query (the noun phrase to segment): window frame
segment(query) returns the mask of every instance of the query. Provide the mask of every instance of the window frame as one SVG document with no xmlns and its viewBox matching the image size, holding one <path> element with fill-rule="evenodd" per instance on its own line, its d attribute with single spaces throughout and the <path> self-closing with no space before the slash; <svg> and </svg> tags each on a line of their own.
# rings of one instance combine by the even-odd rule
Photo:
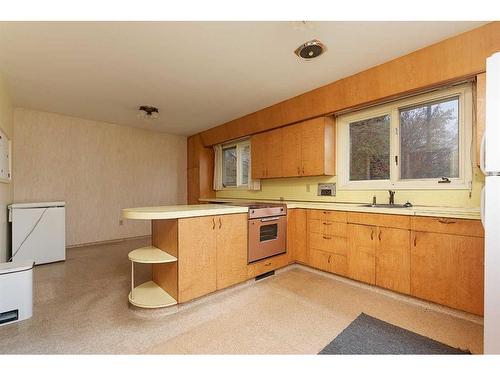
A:
<svg viewBox="0 0 500 375">
<path fill-rule="evenodd" d="M 222 190 L 233 190 L 248 189 L 249 184 L 250 180 L 251 166 L 251 143 L 249 137 L 248 139 L 236 141 L 228 143 L 222 144 L 222 155 L 224 154 L 224 150 L 229 148 L 236 147 L 236 186 L 225 186 L 224 183 L 223 178 L 224 160 L 223 155 L 222 157 L 221 174 L 220 174 Z M 245 184 L 242 183 L 243 178 L 242 157 L 243 150 L 247 145 L 249 148 L 249 161 L 247 183 Z"/>
<path fill-rule="evenodd" d="M 471 154 L 472 144 L 473 111 L 472 104 L 472 85 L 467 83 L 403 99 L 342 115 L 337 117 L 337 165 L 339 190 L 371 190 L 404 189 L 408 190 L 425 189 L 447 190 L 456 189 L 469 190 L 472 183 L 472 162 L 473 158 Z M 459 177 L 453 178 L 449 177 L 451 183 L 437 183 L 441 178 L 413 179 L 401 179 L 401 160 L 400 153 L 401 149 L 400 126 L 400 110 L 406 109 L 428 103 L 454 98 L 459 97 L 458 111 L 459 131 Z M 350 181 L 350 150 L 349 123 L 360 121 L 384 115 L 390 115 L 390 178 L 386 180 L 364 180 Z M 398 165 L 394 162 L 397 155 Z"/>
</svg>

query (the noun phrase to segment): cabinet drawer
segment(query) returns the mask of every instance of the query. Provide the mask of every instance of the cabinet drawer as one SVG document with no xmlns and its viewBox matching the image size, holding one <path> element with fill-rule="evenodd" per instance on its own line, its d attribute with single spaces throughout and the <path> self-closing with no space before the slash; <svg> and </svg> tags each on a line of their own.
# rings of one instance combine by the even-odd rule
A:
<svg viewBox="0 0 500 375">
<path fill-rule="evenodd" d="M 463 235 L 465 236 L 484 237 L 484 230 L 480 221 L 478 220 L 456 219 L 452 218 L 432 217 L 412 217 L 412 230 L 416 231 Z"/>
<path fill-rule="evenodd" d="M 346 276 L 347 272 L 347 257 L 342 255 L 334 254 L 318 250 L 311 250 L 310 254 L 310 258 L 309 265 L 314 268 L 344 276 Z"/>
<path fill-rule="evenodd" d="M 284 254 L 278 255 L 264 260 L 253 263 L 248 265 L 248 278 L 252 278 L 270 271 L 275 270 L 279 268 L 285 267 L 289 262 L 288 254 L 286 253 Z"/>
<path fill-rule="evenodd" d="M 344 237 L 332 236 L 316 233 L 309 233 L 309 249 L 316 249 L 326 251 L 332 253 L 343 255 L 347 255 L 347 239 Z"/>
<path fill-rule="evenodd" d="M 396 228 L 403 229 L 410 229 L 411 223 L 411 217 L 404 215 L 399 215 L 371 213 L 353 212 L 348 212 L 347 216 L 347 220 L 349 223 L 375 226 Z"/>
<path fill-rule="evenodd" d="M 347 235 L 347 223 L 337 222 L 328 220 L 310 219 L 308 221 L 308 229 L 309 233 L 316 233 L 333 236 L 346 237 Z"/>
<path fill-rule="evenodd" d="M 343 222 L 345 223 L 347 220 L 347 212 L 343 211 L 323 210 L 310 209 L 309 211 L 308 209 L 308 218 L 313 219 L 326 220 L 330 221 Z"/>
</svg>

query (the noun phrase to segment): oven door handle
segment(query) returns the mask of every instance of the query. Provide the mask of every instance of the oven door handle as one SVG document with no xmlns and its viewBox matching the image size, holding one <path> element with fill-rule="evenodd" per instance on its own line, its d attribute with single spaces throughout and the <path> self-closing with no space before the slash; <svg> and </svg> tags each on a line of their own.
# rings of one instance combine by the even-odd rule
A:
<svg viewBox="0 0 500 375">
<path fill-rule="evenodd" d="M 266 222 L 275 221 L 280 219 L 279 215 L 278 217 L 275 217 L 263 218 L 259 221 L 263 222 Z"/>
</svg>

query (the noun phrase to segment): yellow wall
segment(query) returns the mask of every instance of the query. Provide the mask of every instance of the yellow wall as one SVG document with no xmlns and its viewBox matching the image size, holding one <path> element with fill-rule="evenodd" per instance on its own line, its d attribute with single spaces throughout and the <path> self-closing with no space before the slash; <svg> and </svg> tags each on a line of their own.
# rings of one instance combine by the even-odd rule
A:
<svg viewBox="0 0 500 375">
<path fill-rule="evenodd" d="M 7 260 L 7 254 L 11 252 L 8 249 L 9 243 L 8 238 L 7 207 L 12 201 L 13 187 L 13 183 L 0 183 L 0 212 L 3 214 L 0 214 L 0 262 Z M 0 73 L 0 127 L 10 138 L 12 141 L 12 120 L 13 114 L 11 101 L 2 75 Z"/>
<path fill-rule="evenodd" d="M 373 195 L 377 195 L 377 202 L 382 203 L 387 203 L 388 199 L 388 194 L 386 190 L 368 191 L 337 191 L 336 197 L 321 197 L 317 196 L 317 183 L 336 182 L 336 177 L 304 177 L 302 178 L 289 178 L 262 180 L 262 191 L 231 190 L 219 191 L 216 195 L 217 198 L 273 199 L 298 200 L 332 202 L 342 202 L 365 203 L 371 202 Z M 415 205 L 444 206 L 455 207 L 479 207 L 480 203 L 480 195 L 481 189 L 484 183 L 484 177 L 478 168 L 474 168 L 474 177 L 471 197 L 469 197 L 469 191 L 463 190 L 397 190 L 395 197 L 395 203 L 404 203 L 408 200 Z"/>
</svg>

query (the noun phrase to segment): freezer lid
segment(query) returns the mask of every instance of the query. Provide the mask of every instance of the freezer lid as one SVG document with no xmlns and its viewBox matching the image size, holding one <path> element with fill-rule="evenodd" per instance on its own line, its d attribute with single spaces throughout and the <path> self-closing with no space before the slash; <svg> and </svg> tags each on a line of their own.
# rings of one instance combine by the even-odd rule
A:
<svg viewBox="0 0 500 375">
<path fill-rule="evenodd" d="M 10 209 L 17 209 L 36 208 L 42 208 L 61 207 L 65 207 L 65 202 L 63 201 L 56 201 L 54 202 L 49 202 L 27 203 L 15 203 L 8 205 L 9 210 Z"/>
<path fill-rule="evenodd" d="M 24 260 L 22 261 L 17 261 L 2 263 L 0 263 L 0 275 L 18 272 L 20 272 L 32 269 L 34 265 L 34 261 L 30 260 Z"/>
</svg>

